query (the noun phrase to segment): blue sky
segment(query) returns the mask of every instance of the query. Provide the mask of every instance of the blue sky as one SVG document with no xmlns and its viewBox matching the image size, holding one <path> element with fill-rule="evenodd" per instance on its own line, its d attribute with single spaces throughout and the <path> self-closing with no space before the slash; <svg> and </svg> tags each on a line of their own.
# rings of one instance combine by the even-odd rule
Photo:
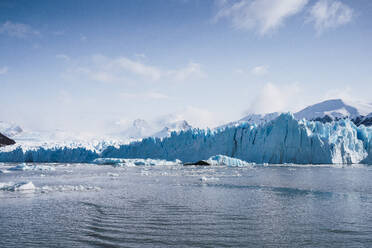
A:
<svg viewBox="0 0 372 248">
<path fill-rule="evenodd" d="M 28 129 L 49 129 L 84 130 L 97 133 L 107 130 L 124 128 L 136 118 L 151 120 L 170 120 L 187 119 L 193 126 L 210 127 L 240 118 L 250 112 L 295 111 L 307 105 L 324 99 L 337 97 L 371 102 L 372 82 L 372 48 L 372 2 L 368 0 L 349 1 L 343 0 L 242 0 L 232 1 L 192 0 L 64 1 L 2 1 L 0 7 L 0 120 L 18 123 Z"/>
</svg>

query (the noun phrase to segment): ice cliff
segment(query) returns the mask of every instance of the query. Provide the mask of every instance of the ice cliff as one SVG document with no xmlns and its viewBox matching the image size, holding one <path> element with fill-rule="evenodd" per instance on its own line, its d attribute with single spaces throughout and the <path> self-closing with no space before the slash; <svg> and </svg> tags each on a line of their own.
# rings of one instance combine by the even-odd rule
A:
<svg viewBox="0 0 372 248">
<path fill-rule="evenodd" d="M 258 126 L 245 123 L 238 126 L 227 127 L 216 130 L 201 130 L 195 129 L 175 134 L 163 139 L 153 138 L 148 138 L 141 141 L 118 147 L 120 148 L 109 147 L 102 152 L 101 157 L 154 158 L 171 160 L 179 159 L 185 162 L 204 160 L 214 155 L 219 154 L 237 158 L 250 162 L 279 164 L 284 163 L 317 164 L 346 163 L 356 163 L 369 161 L 371 156 L 368 155 L 371 150 L 370 146 L 372 133 L 372 128 L 358 127 L 348 120 L 342 120 L 330 123 L 324 123 L 302 120 L 298 121 L 290 113 L 281 115 L 273 121 Z"/>
<path fill-rule="evenodd" d="M 314 164 L 349 163 L 372 163 L 372 127 L 366 127 L 362 125 L 358 127 L 349 120 L 341 120 L 329 123 L 325 123 L 302 120 L 296 120 L 292 114 L 283 114 L 269 122 L 259 125 L 245 123 L 235 126 L 227 126 L 219 129 L 209 130 L 192 129 L 179 132 L 173 132 L 170 137 L 160 138 L 152 137 L 120 146 L 109 146 L 99 151 L 87 149 L 83 147 L 45 148 L 41 147 L 31 150 L 25 150 L 21 147 L 13 149 L 0 149 L 0 161 L 7 162 L 11 161 L 58 162 L 91 162 L 97 158 L 145 158 L 171 160 L 179 159 L 184 162 L 193 162 L 207 159 L 218 154 L 240 159 L 248 162 L 277 164 L 286 163 Z"/>
</svg>

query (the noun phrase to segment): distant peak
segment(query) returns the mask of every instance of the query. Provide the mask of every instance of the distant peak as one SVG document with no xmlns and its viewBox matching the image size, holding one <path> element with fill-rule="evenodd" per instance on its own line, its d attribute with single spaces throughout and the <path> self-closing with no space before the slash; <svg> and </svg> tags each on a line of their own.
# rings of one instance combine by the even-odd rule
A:
<svg viewBox="0 0 372 248">
<path fill-rule="evenodd" d="M 145 120 L 141 119 L 135 119 L 133 122 L 133 126 L 141 126 L 148 125 L 148 124 Z"/>
</svg>

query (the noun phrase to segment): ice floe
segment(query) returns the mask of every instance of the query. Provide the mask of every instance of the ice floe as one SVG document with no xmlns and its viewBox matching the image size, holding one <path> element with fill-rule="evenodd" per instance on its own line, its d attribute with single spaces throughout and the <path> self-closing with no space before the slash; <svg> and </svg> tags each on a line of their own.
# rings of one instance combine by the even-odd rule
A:
<svg viewBox="0 0 372 248">
<path fill-rule="evenodd" d="M 151 159 L 132 159 L 112 158 L 98 158 L 92 161 L 92 163 L 100 165 L 104 165 L 123 166 L 150 166 L 161 165 L 165 166 L 170 165 L 179 165 L 183 163 L 179 160 L 169 161 L 165 160 Z"/>
<path fill-rule="evenodd" d="M 28 165 L 24 163 L 15 166 L 8 169 L 10 171 L 55 171 L 55 168 L 51 166 L 47 165 Z"/>
<path fill-rule="evenodd" d="M 24 182 L 14 183 L 11 182 L 7 183 L 0 183 L 0 190 L 5 191 L 33 191 L 36 189 L 35 185 L 31 182 Z"/>
</svg>

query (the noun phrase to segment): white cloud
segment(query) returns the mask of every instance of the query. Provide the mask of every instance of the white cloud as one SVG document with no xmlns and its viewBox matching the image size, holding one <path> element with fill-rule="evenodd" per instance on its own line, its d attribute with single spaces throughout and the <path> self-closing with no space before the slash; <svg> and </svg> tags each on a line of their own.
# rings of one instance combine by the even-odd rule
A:
<svg viewBox="0 0 372 248">
<path fill-rule="evenodd" d="M 260 76 L 266 75 L 269 71 L 269 67 L 267 66 L 261 65 L 263 66 L 257 66 L 252 69 L 251 72 L 253 75 Z"/>
<path fill-rule="evenodd" d="M 318 34 L 320 34 L 326 30 L 326 29 L 333 28 L 349 23 L 352 19 L 353 15 L 353 11 L 350 7 L 343 3 L 339 1 L 327 0 L 319 0 L 310 10 L 310 15 L 307 21 L 310 22 L 314 22 L 314 26 Z"/>
<path fill-rule="evenodd" d="M 102 71 L 93 71 L 89 69 L 83 68 L 81 68 L 81 71 L 83 71 L 87 74 L 89 74 L 90 79 L 95 80 L 93 81 L 105 82 L 103 83 L 118 81 L 119 79 L 119 78 L 112 74 L 108 72 Z"/>
<path fill-rule="evenodd" d="M 6 21 L 6 22 L 0 25 L 0 34 L 5 34 L 11 36 L 11 37 L 24 38 L 28 36 L 39 35 L 40 33 L 39 31 L 35 30 L 30 26 L 26 24 L 19 23 L 15 23 L 8 21 Z"/>
<path fill-rule="evenodd" d="M 134 61 L 124 57 L 120 57 L 122 58 L 114 59 L 113 63 L 118 65 L 123 69 L 131 72 L 140 76 L 148 77 L 152 79 L 153 80 L 157 80 L 161 77 L 162 73 L 161 70 L 153 66 L 146 65 L 140 62 Z"/>
<path fill-rule="evenodd" d="M 265 84 L 259 93 L 253 101 L 246 113 L 264 113 L 293 111 L 299 109 L 301 101 L 301 95 L 300 97 L 301 89 L 298 83 L 282 85 L 279 86 L 269 82 L 270 83 Z"/>
<path fill-rule="evenodd" d="M 222 121 L 217 118 L 221 116 L 204 109 L 198 107 L 192 106 L 187 106 L 178 111 L 170 114 L 167 114 L 150 119 L 145 118 L 145 122 L 150 126 L 151 130 L 146 130 L 149 135 L 159 131 L 171 123 L 177 122 L 185 120 L 194 128 L 212 128 L 222 124 L 226 122 L 226 120 Z M 108 129 L 111 129 L 112 132 L 121 132 L 133 126 L 133 119 L 124 118 L 117 120 L 113 123 L 109 123 Z"/>
<path fill-rule="evenodd" d="M 143 100 L 160 100 L 170 98 L 166 95 L 158 92 L 151 92 L 137 93 L 133 93 L 123 92 L 119 94 L 122 98 L 127 99 L 134 100 L 132 99 Z"/>
<path fill-rule="evenodd" d="M 111 58 L 100 55 L 94 55 L 88 62 L 84 63 L 79 62 L 73 66 L 69 73 L 70 74 L 76 73 L 78 75 L 87 77 L 91 80 L 109 83 L 110 82 L 122 82 L 126 80 L 141 80 L 146 79 L 152 81 L 158 81 L 177 82 L 204 77 L 205 73 L 201 70 L 201 65 L 196 63 L 191 62 L 184 67 L 176 69 L 164 69 L 158 66 L 150 65 L 140 61 L 136 61 L 126 57 Z"/>
<path fill-rule="evenodd" d="M 8 72 L 9 68 L 5 66 L 3 67 L 1 67 L 0 70 L 0 75 L 6 74 Z"/>
<path fill-rule="evenodd" d="M 230 19 L 234 28 L 245 30 L 252 30 L 256 29 L 260 35 L 264 35 L 276 29 L 284 24 L 285 19 L 298 13 L 303 10 L 303 9 L 308 2 L 308 0 L 239 0 L 232 3 L 227 1 L 220 2 L 220 9 L 215 18 L 215 22 L 222 18 Z"/>
<path fill-rule="evenodd" d="M 187 106 L 179 111 L 171 114 L 162 116 L 157 119 L 156 122 L 159 126 L 164 125 L 164 123 L 167 123 L 179 121 L 186 120 L 191 126 L 199 128 L 212 128 L 222 124 L 225 120 L 218 119 L 222 116 L 205 109 L 193 106 Z"/>
<path fill-rule="evenodd" d="M 70 57 L 68 55 L 62 54 L 57 54 L 56 57 L 57 59 L 61 59 L 66 61 L 70 61 Z"/>
<path fill-rule="evenodd" d="M 348 101 L 357 101 L 361 99 L 356 97 L 355 98 L 355 94 L 353 94 L 352 89 L 351 87 L 344 87 L 346 88 L 328 90 L 321 98 L 322 101 L 332 99 L 342 99 Z"/>
<path fill-rule="evenodd" d="M 206 76 L 206 74 L 202 71 L 201 66 L 201 65 L 196 63 L 190 62 L 186 67 L 175 70 L 170 70 L 165 73 L 173 80 L 178 81 L 184 81 L 190 78 L 195 76 L 197 77 L 201 77 L 201 78 Z"/>
</svg>

